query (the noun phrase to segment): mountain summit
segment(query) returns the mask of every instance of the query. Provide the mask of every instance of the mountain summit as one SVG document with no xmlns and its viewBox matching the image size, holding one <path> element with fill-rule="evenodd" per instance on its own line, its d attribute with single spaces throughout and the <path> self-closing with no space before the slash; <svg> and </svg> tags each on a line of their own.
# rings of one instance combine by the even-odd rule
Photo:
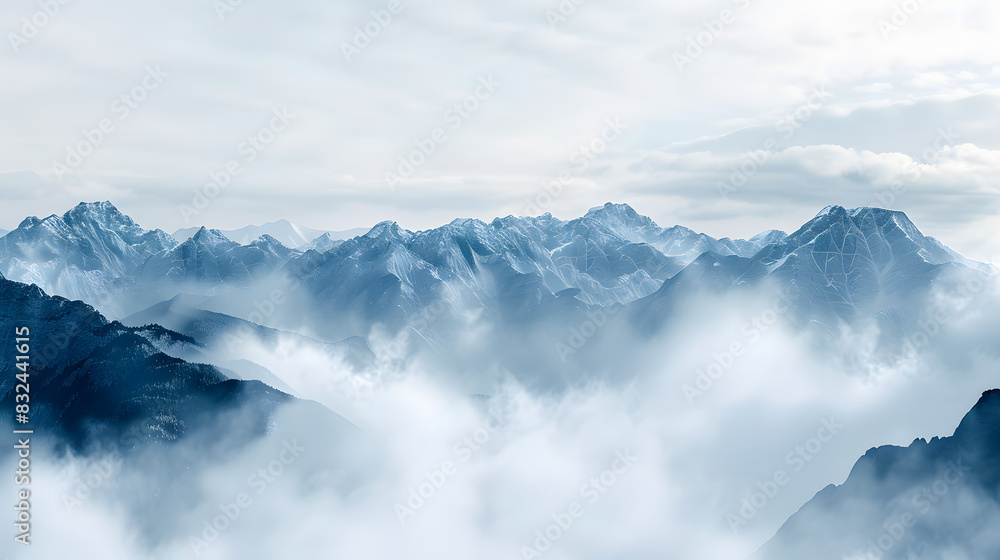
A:
<svg viewBox="0 0 1000 560">
<path fill-rule="evenodd" d="M 149 231 L 142 228 L 108 202 L 82 203 L 60 216 L 52 215 L 46 218 L 29 217 L 22 221 L 19 227 L 0 239 L 0 269 L 7 278 L 38 285 L 50 293 L 101 304 L 113 304 L 108 297 L 109 287 L 116 279 L 130 275 L 151 255 L 176 247 L 176 241 L 160 230 Z"/>
<path fill-rule="evenodd" d="M 378 224 L 365 234 L 342 242 L 322 234 L 300 251 L 289 248 L 280 237 L 264 232 L 246 243 L 234 241 L 222 231 L 200 226 L 182 244 L 161 231 L 143 229 L 108 202 L 81 204 L 61 216 L 27 217 L 17 229 L 0 240 L 0 271 L 9 279 L 37 284 L 49 293 L 90 302 L 115 319 L 184 293 L 217 296 L 231 293 L 229 310 L 242 317 L 239 291 L 288 271 L 306 288 L 304 305 L 322 307 L 333 313 L 350 309 L 365 317 L 365 324 L 407 316 L 450 293 L 452 297 L 500 316 L 516 308 L 519 313 L 543 309 L 557 301 L 592 306 L 627 304 L 662 291 L 678 291 L 671 281 L 704 256 L 705 260 L 687 275 L 692 286 L 707 278 L 698 269 L 724 284 L 753 283 L 770 277 L 794 288 L 822 324 L 829 324 L 862 308 L 892 314 L 934 279 L 943 265 L 982 268 L 921 233 L 903 213 L 869 208 L 828 207 L 792 234 L 769 230 L 748 240 L 717 239 L 682 226 L 662 228 L 626 204 L 607 203 L 567 222 L 550 216 L 498 218 L 489 223 L 474 219 L 457 220 L 435 229 L 411 233 L 390 220 Z M 267 225 L 299 231 L 288 221 L 277 221 Z M 338 332 L 337 340 L 361 333 Z M 664 314 L 655 303 L 647 312 Z"/>
<path fill-rule="evenodd" d="M 364 228 L 358 228 L 342 231 L 332 231 L 318 230 L 305 227 L 285 219 L 281 219 L 261 225 L 252 225 L 233 230 L 217 230 L 231 240 L 241 245 L 247 245 L 264 235 L 271 236 L 287 247 L 304 251 L 316 247 L 312 246 L 322 237 L 326 237 L 334 241 L 341 241 L 365 234 L 368 230 Z M 199 231 L 200 227 L 179 229 L 172 235 L 177 241 L 184 242 Z M 319 245 L 329 247 L 326 243 L 320 241 Z"/>
</svg>

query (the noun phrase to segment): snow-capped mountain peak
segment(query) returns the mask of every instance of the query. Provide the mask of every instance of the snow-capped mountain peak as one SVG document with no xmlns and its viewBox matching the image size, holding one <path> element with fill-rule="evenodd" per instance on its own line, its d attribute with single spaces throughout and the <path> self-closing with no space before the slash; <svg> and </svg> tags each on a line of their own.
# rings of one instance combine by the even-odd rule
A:
<svg viewBox="0 0 1000 560">
<path fill-rule="evenodd" d="M 362 237 L 373 239 L 406 240 L 412 237 L 412 233 L 402 228 L 395 222 L 395 221 L 387 220 L 377 224 Z"/>
<path fill-rule="evenodd" d="M 324 235 L 328 235 L 333 241 L 348 239 L 365 234 L 368 228 L 358 228 L 341 231 L 325 231 L 308 228 L 292 222 L 286 219 L 282 219 L 260 225 L 252 225 L 234 230 L 217 229 L 230 240 L 242 245 L 248 245 L 263 235 L 268 235 L 276 239 L 287 247 L 294 249 L 307 250 L 309 245 Z M 200 226 L 177 230 L 172 236 L 180 242 L 186 241 L 200 230 Z"/>
<path fill-rule="evenodd" d="M 924 261 L 931 264 L 957 263 L 981 270 L 987 270 L 988 266 L 968 260 L 933 238 L 923 235 L 904 212 L 872 207 L 863 207 L 848 209 L 841 206 L 827 206 L 814 218 L 786 238 L 785 242 L 790 252 L 797 248 L 818 243 L 822 246 L 844 249 L 859 242 L 862 247 L 878 256 L 882 248 L 890 249 L 896 256 L 915 252 Z"/>
<path fill-rule="evenodd" d="M 239 243 L 231 240 L 220 231 L 215 229 L 209 229 L 203 225 L 186 243 L 192 243 L 204 246 L 219 246 L 225 248 L 239 245 Z"/>
<path fill-rule="evenodd" d="M 90 221 L 108 225 L 123 225 L 127 227 L 135 227 L 135 224 L 132 219 L 122 213 L 109 201 L 102 202 L 86 203 L 82 202 L 64 214 L 64 218 L 67 222 L 78 221 Z"/>
<path fill-rule="evenodd" d="M 604 205 L 590 209 L 584 217 L 594 219 L 600 221 L 606 225 L 616 228 L 628 228 L 632 229 L 648 227 L 657 227 L 653 220 L 636 212 L 632 207 L 627 204 L 616 204 L 609 202 Z"/>
<path fill-rule="evenodd" d="M 41 222 L 41 220 L 36 216 L 28 216 L 22 220 L 16 229 L 27 229 L 32 227 Z"/>
<path fill-rule="evenodd" d="M 750 241 L 762 247 L 784 240 L 788 235 L 786 232 L 779 230 L 767 230 L 751 238 Z"/>
<path fill-rule="evenodd" d="M 177 242 L 160 230 L 146 231 L 108 202 L 81 203 L 61 216 L 53 215 L 41 220 L 35 217 L 25 218 L 17 229 L 0 239 L 0 267 L 7 278 L 18 281 L 36 284 L 51 294 L 94 302 L 107 300 L 107 286 L 116 279 L 131 274 L 150 255 L 173 248 Z"/>
</svg>

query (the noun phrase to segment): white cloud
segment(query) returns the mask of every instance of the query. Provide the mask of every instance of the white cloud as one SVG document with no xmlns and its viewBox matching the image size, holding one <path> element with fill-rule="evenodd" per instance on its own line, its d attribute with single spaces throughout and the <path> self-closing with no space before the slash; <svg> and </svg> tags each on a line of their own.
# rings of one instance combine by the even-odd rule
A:
<svg viewBox="0 0 1000 560">
<path fill-rule="evenodd" d="M 843 482 L 856 460 L 870 447 L 950 434 L 984 388 L 995 382 L 997 354 L 990 337 L 996 331 L 997 287 L 988 285 L 976 299 L 958 303 L 944 291 L 930 300 L 950 317 L 913 360 L 876 367 L 866 343 L 878 334 L 865 322 L 815 340 L 782 316 L 751 338 L 742 326 L 774 308 L 774 294 L 743 292 L 722 297 L 693 295 L 675 310 L 666 331 L 648 339 L 610 335 L 603 352 L 591 354 L 593 369 L 619 372 L 598 384 L 541 394 L 501 380 L 488 392 L 504 396 L 487 402 L 468 398 L 461 384 L 415 358 L 365 394 L 356 414 L 366 433 L 356 440 L 322 430 L 289 412 L 275 420 L 282 434 L 238 450 L 206 450 L 201 439 L 141 453 L 106 478 L 80 508 L 67 512 L 61 498 L 74 492 L 85 466 L 44 451 L 36 464 L 36 542 L 31 552 L 51 558 L 108 540 L 110 558 L 191 558 L 190 540 L 243 491 L 253 500 L 200 558 L 265 557 L 279 553 L 296 557 L 407 558 L 418 559 L 513 558 L 575 500 L 586 511 L 543 558 L 590 560 L 616 554 L 634 558 L 744 558 L 767 540 L 790 515 L 827 484 Z M 345 379 L 329 375 L 340 366 L 321 355 L 277 352 L 267 358 L 276 375 L 336 409 Z M 725 520 L 758 485 L 781 469 L 789 481 L 735 533 Z M 247 478 L 273 460 L 285 437 L 297 437 L 303 454 L 259 494 Z M 683 390 L 736 342 L 745 349 L 693 403 L 688 401 Z M 593 501 L 580 494 L 582 486 L 611 466 L 620 450 L 638 459 Z M 396 508 L 431 476 L 442 483 L 425 489 L 425 497 L 401 525 Z M 809 442 L 826 425 L 837 431 L 818 448 Z M 800 462 L 787 456 L 805 445 L 812 451 Z M 455 464 L 454 474 L 437 477 L 447 460 Z M 171 488 L 152 497 L 150 488 Z M 491 344 L 491 353 L 511 351 Z M 30 557 L 18 549 L 13 558 Z"/>
<path fill-rule="evenodd" d="M 407 4 L 349 65 L 340 50 L 385 4 L 348 5 L 302 2 L 290 4 L 244 3 L 221 22 L 208 2 L 193 2 L 157 7 L 103 0 L 82 5 L 70 4 L 16 54 L 9 49 L 0 55 L 11 108 L 0 120 L 5 131 L 0 172 L 33 172 L 49 179 L 44 187 L 29 181 L 16 196 L 26 202 L 0 210 L 0 226 L 12 227 L 27 213 L 50 214 L 83 200 L 110 198 L 149 227 L 172 229 L 186 225 L 178 212 L 163 212 L 191 199 L 193 190 L 236 155 L 240 142 L 263 125 L 273 107 L 287 106 L 299 117 L 233 184 L 231 193 L 202 216 L 209 225 L 231 228 L 286 217 L 313 227 L 344 230 L 390 218 L 414 228 L 433 227 L 459 216 L 486 218 L 523 211 L 524 199 L 563 168 L 576 147 L 596 134 L 605 118 L 620 116 L 630 130 L 601 163 L 640 159 L 644 153 L 688 143 L 693 151 L 742 153 L 757 148 L 780 117 L 803 102 L 811 86 L 823 85 L 837 97 L 786 146 L 838 145 L 861 152 L 917 154 L 941 126 L 955 126 L 964 143 L 995 150 L 995 30 L 999 13 L 996 5 L 927 4 L 886 41 L 877 23 L 892 16 L 892 5 L 857 1 L 818 6 L 797 3 L 711 2 L 673 6 L 642 0 L 611 4 L 586 3 L 553 29 L 544 13 L 559 4 L 460 2 Z M 479 76 L 493 74 L 505 85 L 420 167 L 405 192 L 392 192 L 384 186 L 384 172 L 443 121 L 444 112 L 473 89 Z M 161 65 L 169 76 L 62 185 L 51 181 L 51 164 L 111 112 L 112 101 L 130 90 L 147 65 Z M 665 223 L 699 214 L 729 215 L 717 235 L 739 234 L 757 225 L 741 221 L 734 208 L 717 207 L 710 192 L 664 188 L 658 197 L 649 190 L 636 206 Z M 631 185 L 651 181 L 625 173 L 622 166 L 598 167 L 551 208 L 559 215 L 575 215 L 607 200 L 633 201 Z M 727 7 L 739 15 L 684 72 L 678 73 L 672 57 Z M 13 25 L 39 8 L 33 1 L 5 3 L 0 12 Z M 795 208 L 805 217 L 832 200 L 828 199 Z"/>
</svg>

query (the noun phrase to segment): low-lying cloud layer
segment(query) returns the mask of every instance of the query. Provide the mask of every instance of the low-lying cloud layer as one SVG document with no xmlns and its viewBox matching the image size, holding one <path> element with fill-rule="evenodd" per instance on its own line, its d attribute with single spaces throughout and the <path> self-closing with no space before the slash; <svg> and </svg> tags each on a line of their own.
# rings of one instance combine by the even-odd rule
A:
<svg viewBox="0 0 1000 560">
<path fill-rule="evenodd" d="M 379 360 L 379 370 L 357 379 L 357 372 L 319 352 L 308 352 L 295 337 L 258 351 L 255 338 L 244 341 L 245 357 L 260 362 L 304 397 L 319 401 L 363 428 L 361 433 L 316 430 L 311 413 L 290 412 L 276 420 L 274 435 L 227 456 L 205 455 L 206 442 L 226 435 L 208 433 L 164 449 L 151 448 L 124 458 L 100 455 L 57 461 L 42 452 L 37 465 L 33 554 L 58 555 L 83 550 L 106 550 L 110 558 L 224 558 L 290 554 L 297 557 L 420 558 L 640 558 L 745 557 L 762 545 L 790 515 L 827 484 L 843 482 L 855 461 L 870 447 L 950 434 L 983 390 L 995 386 L 1000 351 L 988 334 L 996 331 L 997 290 L 992 281 L 960 296 L 944 291 L 933 295 L 920 331 L 907 334 L 903 352 L 878 356 L 870 324 L 846 325 L 840 334 L 822 335 L 793 325 L 780 297 L 765 291 L 734 296 L 690 298 L 657 337 L 645 341 L 629 334 L 630 326 L 610 321 L 586 342 L 602 349 L 589 370 L 606 374 L 570 383 L 559 390 L 538 390 L 517 382 L 518 372 L 481 372 L 488 396 L 469 395 L 467 380 L 426 366 L 436 361 L 420 352 L 403 360 Z M 393 351 L 386 340 L 372 337 L 376 356 Z M 498 353 L 521 351 L 513 347 L 492 349 Z M 501 362 L 494 357 L 480 356 L 481 363 Z M 17 549 L 14 558 L 34 558 Z"/>
</svg>

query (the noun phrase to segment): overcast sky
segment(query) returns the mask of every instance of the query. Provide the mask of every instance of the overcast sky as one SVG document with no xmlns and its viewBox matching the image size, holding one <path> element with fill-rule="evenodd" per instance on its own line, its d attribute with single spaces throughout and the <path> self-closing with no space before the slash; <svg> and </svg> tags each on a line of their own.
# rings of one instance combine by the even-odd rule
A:
<svg viewBox="0 0 1000 560">
<path fill-rule="evenodd" d="M 906 211 L 921 229 L 974 258 L 1000 256 L 1000 134 L 1000 54 L 995 47 L 999 6 L 989 2 L 724 0 L 678 3 L 641 0 L 534 1 L 341 2 L 252 0 L 218 0 L 139 2 L 117 0 L 68 1 L 48 18 L 36 0 L 6 0 L 0 7 L 6 44 L 0 49 L 0 189 L 0 228 L 12 229 L 24 216 L 61 213 L 79 201 L 110 200 L 145 227 L 169 230 L 203 224 L 226 229 L 284 218 L 318 229 L 343 230 L 391 219 L 410 229 L 427 229 L 463 216 L 481 218 L 546 211 L 567 219 L 607 201 L 626 202 L 664 226 L 679 223 L 719 236 L 747 236 L 768 228 L 795 229 L 827 204 L 892 207 Z M 216 174 L 237 163 L 240 171 L 214 198 L 196 199 Z M 399 165 L 420 144 L 432 151 L 409 170 Z M 565 182 L 554 200 L 542 193 L 562 172 Z M 243 143 L 253 134 L 262 150 Z"/>
</svg>

